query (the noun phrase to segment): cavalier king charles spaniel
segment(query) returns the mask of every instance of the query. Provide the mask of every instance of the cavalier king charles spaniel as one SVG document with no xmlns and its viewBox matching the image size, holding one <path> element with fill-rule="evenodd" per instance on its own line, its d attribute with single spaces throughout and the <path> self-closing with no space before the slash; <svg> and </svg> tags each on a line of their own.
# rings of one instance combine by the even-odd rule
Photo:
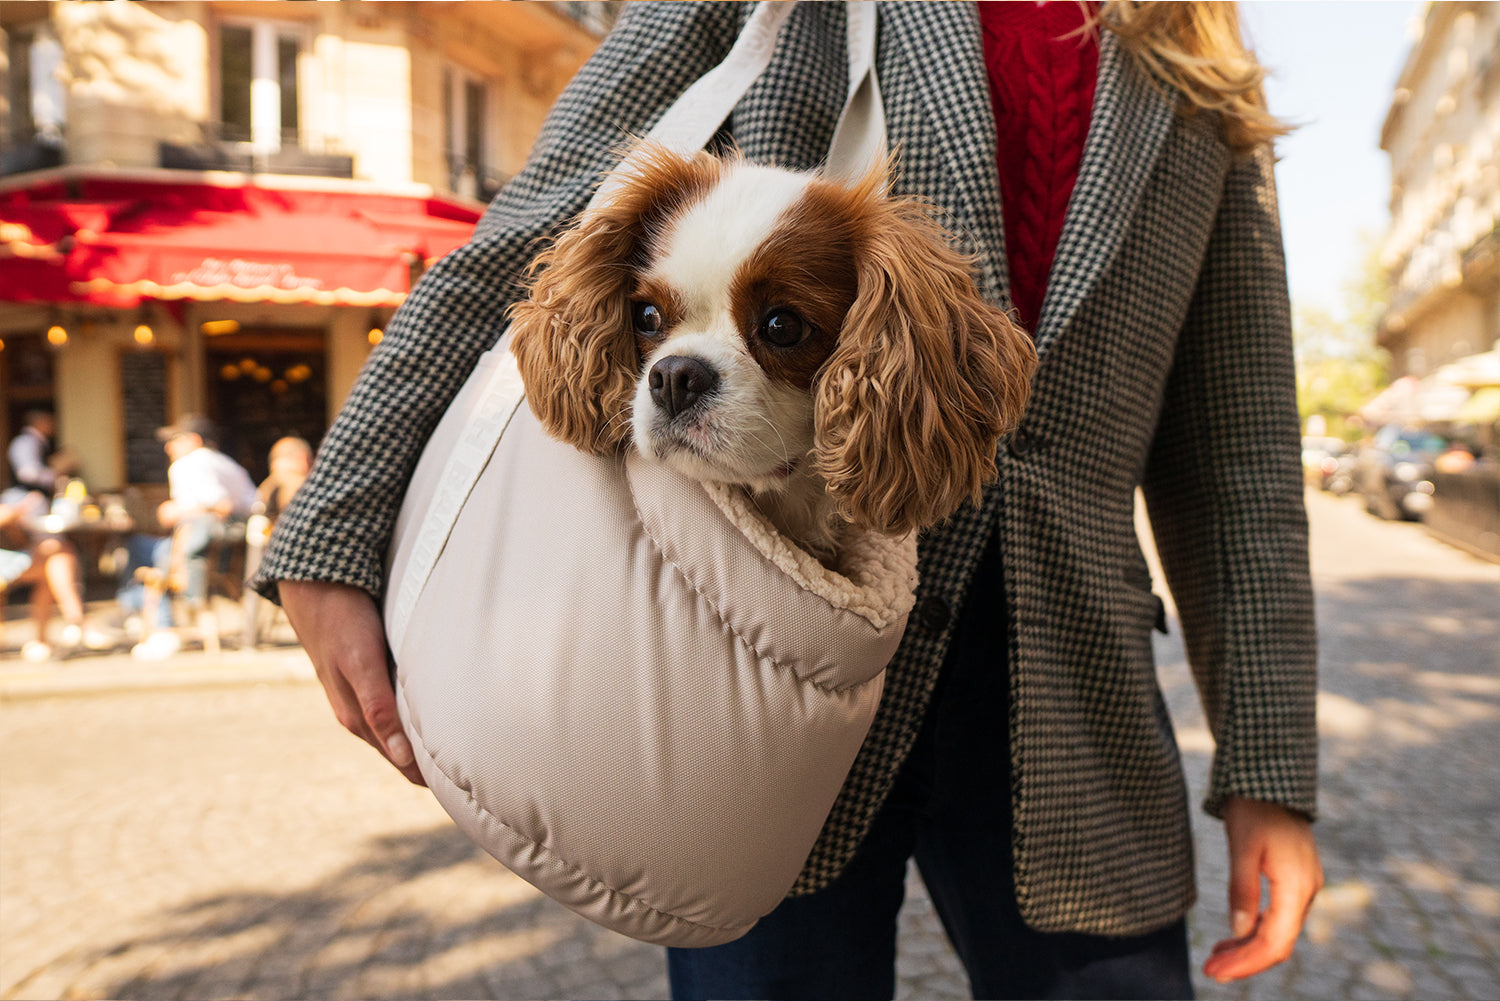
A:
<svg viewBox="0 0 1500 1001">
<path fill-rule="evenodd" d="M 885 195 L 885 165 L 846 185 L 809 173 L 750 164 L 737 155 L 682 157 L 657 146 L 641 146 L 613 180 L 612 194 L 587 210 L 532 264 L 529 297 L 512 308 L 512 344 L 533 411 L 549 434 L 590 454 L 610 455 L 629 447 L 696 480 L 742 485 L 775 529 L 831 567 L 847 526 L 899 535 L 942 521 L 995 476 L 998 439 L 1017 425 L 1026 404 L 1036 356 L 1030 339 L 1003 311 L 980 297 L 968 267 L 924 203 Z"/>
</svg>

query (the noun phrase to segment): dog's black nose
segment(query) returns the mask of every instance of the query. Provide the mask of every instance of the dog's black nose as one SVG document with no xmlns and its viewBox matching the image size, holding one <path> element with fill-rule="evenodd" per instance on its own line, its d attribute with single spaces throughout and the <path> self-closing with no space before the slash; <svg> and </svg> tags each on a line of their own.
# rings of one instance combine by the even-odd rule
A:
<svg viewBox="0 0 1500 1001">
<path fill-rule="evenodd" d="M 718 374 L 708 364 L 697 358 L 676 355 L 663 358 L 654 364 L 649 372 L 648 383 L 651 397 L 670 417 L 674 417 L 692 407 L 715 389 L 719 380 Z"/>
</svg>

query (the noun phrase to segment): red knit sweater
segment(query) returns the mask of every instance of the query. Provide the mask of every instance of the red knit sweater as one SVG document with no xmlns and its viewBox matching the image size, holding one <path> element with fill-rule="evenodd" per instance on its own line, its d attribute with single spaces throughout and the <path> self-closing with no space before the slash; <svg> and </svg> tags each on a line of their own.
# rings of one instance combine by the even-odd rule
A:
<svg viewBox="0 0 1500 1001">
<path fill-rule="evenodd" d="M 1035 332 L 1065 214 L 1077 176 L 1091 114 L 1097 76 L 1098 48 L 1092 33 L 1066 37 L 1084 24 L 1085 10 L 1081 4 L 1068 0 L 1040 3 L 1023 2 L 983 2 L 979 4 L 985 56 L 998 135 L 998 166 L 1012 299 L 1025 329 Z"/>
</svg>

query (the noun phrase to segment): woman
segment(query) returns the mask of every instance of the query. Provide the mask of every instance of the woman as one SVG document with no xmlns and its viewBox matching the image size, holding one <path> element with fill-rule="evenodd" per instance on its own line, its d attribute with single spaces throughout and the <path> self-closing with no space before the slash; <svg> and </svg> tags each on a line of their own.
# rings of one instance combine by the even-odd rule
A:
<svg viewBox="0 0 1500 1001">
<path fill-rule="evenodd" d="M 975 258 L 980 285 L 1032 329 L 1041 358 L 1028 417 L 1000 453 L 1000 477 L 983 502 L 922 538 L 922 587 L 877 720 L 792 897 L 738 943 L 669 956 L 676 997 L 891 996 L 895 918 L 907 856 L 915 855 L 978 996 L 1188 996 L 1184 915 L 1195 896 L 1185 783 L 1152 666 L 1150 630 L 1165 619 L 1133 527 L 1133 493 L 1141 484 L 1218 747 L 1205 809 L 1224 820 L 1230 844 L 1232 933 L 1204 965 L 1216 979 L 1250 976 L 1288 956 L 1321 875 L 1309 825 L 1315 801 L 1314 642 L 1287 297 L 1269 145 L 1280 129 L 1260 102 L 1260 69 L 1240 44 L 1233 9 L 1219 4 L 1105 4 L 1094 33 L 1088 8 L 1032 5 L 882 4 L 877 70 L 900 174 L 893 188 L 934 201 Z M 625 130 L 639 131 L 726 52 L 747 13 L 745 4 L 633 4 L 556 105 L 527 167 L 493 204 L 469 245 L 435 265 L 388 328 L 272 544 L 260 581 L 279 590 L 341 721 L 419 782 L 389 691 L 378 611 L 382 558 L 408 474 L 428 431 L 500 328 L 534 244 L 582 208 Z M 818 3 L 795 10 L 769 69 L 725 123 L 725 134 L 751 158 L 805 169 L 818 166 L 846 95 L 843 7 Z M 1017 150 L 1040 130 L 1055 148 L 1019 156 Z"/>
</svg>

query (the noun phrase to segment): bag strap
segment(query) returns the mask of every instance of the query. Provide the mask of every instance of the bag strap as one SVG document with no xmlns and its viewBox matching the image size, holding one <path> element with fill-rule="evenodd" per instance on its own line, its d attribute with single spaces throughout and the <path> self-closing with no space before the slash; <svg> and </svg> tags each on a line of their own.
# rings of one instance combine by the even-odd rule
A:
<svg viewBox="0 0 1500 1001">
<path fill-rule="evenodd" d="M 470 381 L 480 378 L 473 404 L 459 414 L 450 409 L 443 422 L 462 417 L 459 433 L 444 463 L 437 491 L 417 527 L 418 535 L 405 570 L 397 587 L 396 599 L 386 618 L 386 630 L 393 650 L 401 649 L 412 613 L 466 501 L 525 395 L 517 359 L 509 348 L 509 336 L 505 336 L 485 354 Z"/>
<path fill-rule="evenodd" d="M 798 0 L 761 0 L 756 6 L 725 59 L 689 86 L 669 108 L 647 134 L 648 138 L 679 154 L 690 155 L 704 148 L 746 92 L 768 67 L 783 26 Z M 597 190 L 589 205 L 594 206 L 606 199 L 622 182 L 631 165 L 628 156 Z"/>
<path fill-rule="evenodd" d="M 848 0 L 846 4 L 849 57 L 849 93 L 831 142 L 825 173 L 829 176 L 848 181 L 856 180 L 874 165 L 883 165 L 887 152 L 884 109 L 875 69 L 877 45 L 877 6 L 875 0 Z"/>
<path fill-rule="evenodd" d="M 798 0 L 760 0 L 726 58 L 685 90 L 647 134 L 648 138 L 680 154 L 689 155 L 702 149 L 769 65 L 783 27 Z M 886 158 L 885 115 L 875 70 L 877 38 L 877 0 L 846 0 L 849 91 L 831 142 L 825 172 L 832 177 L 852 181 Z M 591 208 L 610 196 L 631 166 L 628 157 L 599 187 L 590 203 Z"/>
</svg>

